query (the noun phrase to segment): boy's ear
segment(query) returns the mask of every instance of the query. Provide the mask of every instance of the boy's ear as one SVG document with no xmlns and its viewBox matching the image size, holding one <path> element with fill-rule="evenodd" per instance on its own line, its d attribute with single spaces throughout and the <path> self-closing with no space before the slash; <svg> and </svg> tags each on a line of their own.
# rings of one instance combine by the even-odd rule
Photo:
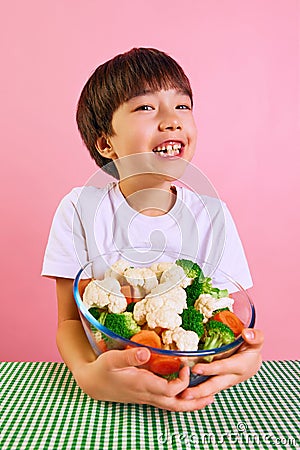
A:
<svg viewBox="0 0 300 450">
<path fill-rule="evenodd" d="M 103 157 L 111 159 L 116 159 L 116 155 L 109 141 L 105 136 L 102 136 L 98 138 L 96 142 L 96 148 L 97 150 Z"/>
</svg>

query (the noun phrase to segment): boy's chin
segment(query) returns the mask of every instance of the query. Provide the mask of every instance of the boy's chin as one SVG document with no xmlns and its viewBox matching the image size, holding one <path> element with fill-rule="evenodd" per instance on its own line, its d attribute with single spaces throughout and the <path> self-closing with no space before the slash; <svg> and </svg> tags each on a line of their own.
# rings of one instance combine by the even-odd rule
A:
<svg viewBox="0 0 300 450">
<path fill-rule="evenodd" d="M 155 173 L 167 182 L 171 183 L 175 181 L 181 179 L 184 174 L 188 163 L 183 160 L 181 160 L 177 162 L 170 167 L 159 170 L 153 171 Z"/>
<path fill-rule="evenodd" d="M 172 182 L 182 177 L 189 163 L 190 162 L 182 158 L 173 158 L 171 159 L 159 157 L 151 154 L 137 154 L 129 158 L 128 157 L 117 160 L 116 162 L 121 178 L 137 176 L 157 175 L 160 178 L 168 182 Z"/>
</svg>

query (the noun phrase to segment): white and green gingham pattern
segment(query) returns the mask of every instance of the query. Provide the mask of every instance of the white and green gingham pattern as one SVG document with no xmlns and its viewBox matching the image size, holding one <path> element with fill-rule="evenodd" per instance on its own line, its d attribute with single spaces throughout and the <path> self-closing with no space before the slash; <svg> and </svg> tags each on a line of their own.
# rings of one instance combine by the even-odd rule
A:
<svg viewBox="0 0 300 450">
<path fill-rule="evenodd" d="M 0 445 L 1 450 L 60 450 L 95 449 L 100 450 L 193 449 L 299 449 L 300 443 L 298 432 L 299 424 L 299 397 L 298 393 L 299 371 L 299 362 L 295 361 L 264 362 L 259 372 L 251 379 L 218 394 L 213 404 L 198 412 L 175 413 L 162 410 L 146 405 L 122 404 L 92 400 L 77 387 L 70 373 L 63 363 L 45 363 L 13 362 L 1 363 L 1 432 Z"/>
</svg>

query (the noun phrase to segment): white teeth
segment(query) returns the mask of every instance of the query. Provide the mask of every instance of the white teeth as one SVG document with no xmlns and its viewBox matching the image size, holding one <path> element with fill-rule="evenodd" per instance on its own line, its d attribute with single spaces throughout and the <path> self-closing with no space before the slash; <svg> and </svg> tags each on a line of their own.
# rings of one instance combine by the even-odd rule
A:
<svg viewBox="0 0 300 450">
<path fill-rule="evenodd" d="M 165 156 L 163 157 L 170 156 L 177 156 L 180 152 L 182 145 L 183 144 L 179 143 L 177 144 L 169 144 L 161 146 L 157 146 L 153 151 L 161 156 Z"/>
</svg>

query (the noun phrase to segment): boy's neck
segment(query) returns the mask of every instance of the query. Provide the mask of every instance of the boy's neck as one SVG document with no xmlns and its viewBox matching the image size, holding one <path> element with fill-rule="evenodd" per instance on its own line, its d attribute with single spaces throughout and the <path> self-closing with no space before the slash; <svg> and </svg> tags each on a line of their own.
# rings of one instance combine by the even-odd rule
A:
<svg viewBox="0 0 300 450">
<path fill-rule="evenodd" d="M 154 183 L 152 179 L 152 183 L 144 179 L 144 180 L 135 178 L 133 179 L 119 180 L 119 188 L 130 207 L 142 214 L 149 216 L 160 216 L 170 212 L 176 201 L 176 188 L 166 181 Z"/>
</svg>

